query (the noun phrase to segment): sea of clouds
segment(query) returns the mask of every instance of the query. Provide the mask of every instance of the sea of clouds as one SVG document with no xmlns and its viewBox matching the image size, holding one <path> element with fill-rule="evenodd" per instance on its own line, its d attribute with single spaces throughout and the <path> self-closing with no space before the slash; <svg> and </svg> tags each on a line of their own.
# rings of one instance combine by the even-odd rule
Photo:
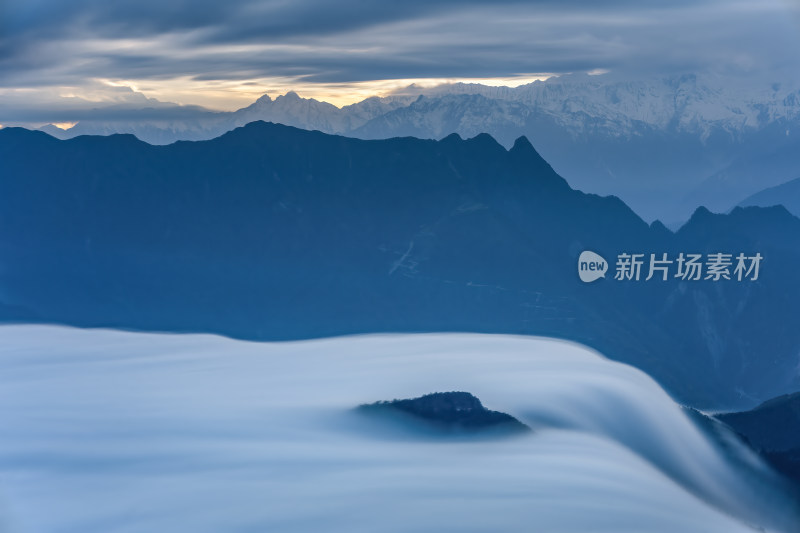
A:
<svg viewBox="0 0 800 533">
<path fill-rule="evenodd" d="M 647 375 L 575 344 L 543 338 L 464 334 L 372 335 L 281 343 L 242 342 L 209 335 L 152 334 L 44 326 L 0 326 L 0 531 L 12 533 L 52 532 L 410 532 L 699 532 L 790 531 L 798 511 L 770 470 L 732 439 L 722 447 L 702 429 Z M 531 434 L 504 439 L 439 439 L 389 431 L 352 411 L 359 404 L 451 390 L 471 391 L 489 408 L 512 414 L 535 429 Z"/>
</svg>

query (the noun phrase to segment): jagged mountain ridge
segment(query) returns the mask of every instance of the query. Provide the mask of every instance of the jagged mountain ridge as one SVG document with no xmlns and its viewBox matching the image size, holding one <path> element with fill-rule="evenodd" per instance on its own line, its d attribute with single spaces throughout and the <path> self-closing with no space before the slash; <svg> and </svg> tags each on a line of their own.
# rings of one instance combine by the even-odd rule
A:
<svg viewBox="0 0 800 533">
<path fill-rule="evenodd" d="M 158 120 L 150 109 L 142 119 L 84 121 L 66 132 L 47 130 L 61 139 L 83 134 L 133 133 L 149 143 L 167 144 L 176 140 L 208 140 L 254 120 L 272 121 L 301 128 L 370 139 L 412 135 L 421 138 L 439 139 L 454 132 L 468 138 L 486 131 L 508 148 L 520 134 L 529 137 L 539 150 L 572 185 L 586 191 L 620 196 L 649 221 L 658 217 L 672 224 L 686 219 L 699 204 L 722 210 L 756 191 L 792 178 L 787 169 L 799 166 L 790 147 L 788 162 L 769 154 L 795 142 L 795 132 L 800 131 L 800 90 L 790 83 L 761 84 L 695 74 L 635 80 L 617 79 L 608 74 L 600 76 L 569 75 L 516 87 L 492 87 L 476 84 L 452 84 L 430 88 L 410 87 L 386 98 L 372 98 L 341 108 L 312 99 L 304 99 L 291 92 L 272 100 L 267 95 L 248 107 L 229 113 L 200 112 L 180 118 Z M 730 179 L 719 179 L 721 172 Z"/>
<path fill-rule="evenodd" d="M 746 130 L 763 128 L 766 124 L 779 120 L 794 120 L 800 116 L 800 88 L 792 84 L 782 84 L 732 83 L 721 76 L 689 74 L 632 80 L 617 79 L 609 75 L 574 74 L 536 82 L 512 88 L 460 83 L 435 87 L 428 89 L 412 87 L 401 93 L 431 96 L 454 95 L 479 95 L 492 99 L 518 102 L 536 111 L 547 111 L 574 134 L 579 135 L 585 127 L 581 114 L 601 121 L 606 125 L 608 133 L 625 136 L 635 135 L 641 124 L 665 130 L 673 129 L 698 134 L 705 139 L 717 128 L 739 135 Z"/>
<path fill-rule="evenodd" d="M 800 88 L 788 83 L 775 83 L 763 86 L 754 83 L 746 87 L 717 76 L 692 74 L 635 80 L 618 80 L 607 75 L 595 76 L 577 74 L 563 76 L 516 87 L 497 87 L 478 84 L 455 83 L 429 87 L 410 86 L 384 98 L 374 97 L 340 108 L 312 98 L 300 98 L 293 90 L 275 99 L 265 95 L 249 106 L 234 112 L 220 114 L 252 120 L 268 120 L 329 133 L 350 133 L 370 120 L 411 104 L 421 96 L 436 98 L 444 96 L 478 95 L 491 100 L 515 102 L 532 112 L 549 114 L 574 137 L 587 131 L 586 119 L 590 118 L 609 135 L 631 137 L 639 134 L 643 127 L 694 133 L 707 140 L 717 129 L 739 136 L 750 130 L 758 130 L 775 121 L 793 121 L 800 117 Z M 64 137 L 94 133 L 89 124 L 72 132 L 66 132 Z M 498 110 L 514 113 L 521 108 L 515 107 Z M 171 141 L 183 139 L 177 130 Z M 505 119 L 514 123 L 514 115 Z M 236 127 L 243 125 L 233 121 Z"/>
<path fill-rule="evenodd" d="M 6 168 L 0 180 L 0 300 L 3 319 L 156 330 L 214 332 L 242 338 L 272 340 L 382 331 L 471 331 L 545 335 L 577 340 L 648 371 L 679 398 L 696 406 L 746 405 L 797 388 L 796 357 L 800 335 L 791 325 L 800 312 L 798 281 L 791 270 L 800 258 L 800 221 L 782 209 L 738 209 L 726 216 L 701 210 L 675 235 L 659 224 L 647 225 L 618 198 L 589 195 L 571 189 L 523 137 L 508 151 L 486 134 L 467 140 L 451 135 L 440 141 L 400 138 L 382 141 L 364 141 L 265 123 L 252 123 L 213 140 L 153 147 L 128 135 L 57 140 L 43 133 L 16 129 L 0 130 L 0 153 Z M 577 255 L 588 248 L 612 261 L 620 252 L 760 252 L 768 265 L 756 283 L 616 282 L 610 278 L 587 286 L 576 274 Z"/>
<path fill-rule="evenodd" d="M 81 135 L 109 135 L 117 133 L 130 133 L 151 144 L 168 144 L 180 140 L 209 140 L 254 121 L 263 120 L 306 129 L 323 131 L 327 133 L 342 134 L 352 131 L 372 119 L 409 103 L 414 98 L 401 96 L 391 97 L 371 97 L 360 102 L 339 108 L 329 103 L 311 98 L 302 98 L 296 93 L 291 91 L 274 99 L 265 94 L 247 107 L 231 112 L 215 112 L 199 109 L 192 113 L 180 113 L 182 117 L 160 119 L 156 116 L 139 120 L 107 120 L 101 119 L 78 123 L 67 131 L 52 127 L 41 129 L 57 138 L 66 139 Z M 175 113 L 175 108 L 170 108 L 171 113 Z"/>
</svg>

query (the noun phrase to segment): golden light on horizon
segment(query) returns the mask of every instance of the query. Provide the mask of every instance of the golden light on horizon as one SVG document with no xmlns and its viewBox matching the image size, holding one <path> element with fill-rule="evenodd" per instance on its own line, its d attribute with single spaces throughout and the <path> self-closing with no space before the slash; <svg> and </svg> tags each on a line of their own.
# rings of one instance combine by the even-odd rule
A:
<svg viewBox="0 0 800 533">
<path fill-rule="evenodd" d="M 60 122 L 56 123 L 52 123 L 52 125 L 62 130 L 67 130 L 73 127 L 78 123 L 76 122 Z"/>
<path fill-rule="evenodd" d="M 202 82 L 189 78 L 166 80 L 101 80 L 108 87 L 127 87 L 134 91 L 163 102 L 171 102 L 183 105 L 197 105 L 220 111 L 232 111 L 251 104 L 260 97 L 266 94 L 273 98 L 293 91 L 305 98 L 313 98 L 340 107 L 358 102 L 373 96 L 387 96 L 413 85 L 428 88 L 446 84 L 465 83 L 514 87 L 551 78 L 551 73 L 537 73 L 506 77 L 468 78 L 413 78 L 333 83 L 315 83 L 305 81 L 301 78 L 277 78 L 236 81 L 220 80 Z"/>
<path fill-rule="evenodd" d="M 88 110 L 117 106 L 127 109 L 157 108 L 161 105 L 199 106 L 212 111 L 234 111 L 249 106 L 265 94 L 274 99 L 293 90 L 301 97 L 329 103 L 340 108 L 374 96 L 385 97 L 394 94 L 406 94 L 417 95 L 423 89 L 458 83 L 514 87 L 548 79 L 557 75 L 548 73 L 532 73 L 500 77 L 461 78 L 457 77 L 425 78 L 407 78 L 329 83 L 318 83 L 299 77 L 279 77 L 242 80 L 199 80 L 189 77 L 156 80 L 91 78 L 83 85 L 36 88 L 0 88 L 0 97 L 8 105 L 30 105 L 35 101 L 43 109 L 50 107 L 53 113 L 51 120 L 40 112 L 38 117 L 27 120 L 4 120 L 4 127 L 15 126 L 38 128 L 51 124 L 63 130 L 71 129 Z"/>
</svg>

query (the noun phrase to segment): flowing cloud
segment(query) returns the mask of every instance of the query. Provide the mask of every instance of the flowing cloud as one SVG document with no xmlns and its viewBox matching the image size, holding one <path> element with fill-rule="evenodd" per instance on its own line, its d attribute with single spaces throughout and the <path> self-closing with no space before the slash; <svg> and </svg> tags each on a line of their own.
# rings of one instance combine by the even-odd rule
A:
<svg viewBox="0 0 800 533">
<path fill-rule="evenodd" d="M 3 326 L 0 364 L 0 473 L 6 531 L 255 531 L 307 532 L 312 531 L 506 531 L 592 532 L 646 531 L 656 533 L 723 531 L 733 533 L 753 531 L 749 524 L 786 532 L 798 521 L 796 511 L 766 467 L 731 440 L 726 453 L 695 425 L 654 381 L 639 371 L 573 344 L 540 338 L 449 334 L 361 336 L 288 343 L 241 342 L 208 335 L 163 335 L 41 326 Z M 489 408 L 510 413 L 535 429 L 534 433 L 509 440 L 431 440 L 356 417 L 351 408 L 363 403 L 451 390 L 474 392 Z"/>
</svg>

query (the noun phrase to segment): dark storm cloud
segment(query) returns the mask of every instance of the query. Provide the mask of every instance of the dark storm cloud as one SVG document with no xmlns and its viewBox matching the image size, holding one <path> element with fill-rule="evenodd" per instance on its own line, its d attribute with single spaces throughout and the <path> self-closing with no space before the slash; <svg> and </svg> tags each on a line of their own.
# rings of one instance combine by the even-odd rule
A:
<svg viewBox="0 0 800 533">
<path fill-rule="evenodd" d="M 427 76 L 438 67 L 445 69 L 462 62 L 473 66 L 461 76 L 483 76 L 482 69 L 499 61 L 502 66 L 516 50 L 532 52 L 527 33 L 555 28 L 570 33 L 593 32 L 591 18 L 599 20 L 613 14 L 645 16 L 652 10 L 668 9 L 679 12 L 681 5 L 674 2 L 605 2 L 601 10 L 594 1 L 555 2 L 494 1 L 423 1 L 383 2 L 310 0 L 300 1 L 180 1 L 146 0 L 113 2 L 93 0 L 31 0 L 3 3 L 0 36 L 0 79 L 6 79 L 5 85 L 36 85 L 40 75 L 49 84 L 48 69 L 58 69 L 70 84 L 82 76 L 124 77 L 175 74 L 206 76 L 202 64 L 229 57 L 217 57 L 185 59 L 182 54 L 208 45 L 263 44 L 285 44 L 352 48 L 353 44 L 371 49 L 373 43 L 363 41 L 362 35 L 377 31 L 390 38 L 377 54 L 388 64 L 407 65 L 407 69 L 387 74 L 394 78 Z M 372 74 L 336 62 L 335 68 L 322 68 L 326 53 L 305 57 L 303 53 L 292 55 L 284 53 L 282 58 L 255 53 L 243 53 L 236 63 L 249 63 L 244 73 L 267 70 L 270 75 L 283 75 L 281 65 L 308 66 L 306 73 L 319 77 L 327 70 L 340 76 L 368 79 Z M 109 52 L 85 46 L 87 39 L 157 39 L 164 42 L 159 55 L 151 57 L 134 51 Z M 495 37 L 481 46 L 497 49 L 487 62 L 467 57 L 473 37 L 487 33 L 484 24 L 499 17 L 505 23 L 489 25 Z M 457 52 L 433 63 L 444 47 Z M 499 67 L 507 73 L 524 71 L 515 64 Z M 425 41 L 426 47 L 412 47 L 408 41 Z M 559 56 L 547 55 L 549 62 L 558 67 Z M 576 18 L 572 24 L 556 20 L 566 16 Z M 521 21 L 535 16 L 528 29 Z M 410 51 L 421 56 L 413 59 L 403 56 Z M 535 39 L 539 51 L 548 51 Z M 398 31 L 390 26 L 405 23 Z M 568 62 L 576 61 L 574 57 L 561 57 Z M 360 55 L 351 53 L 356 65 Z M 391 48 L 396 48 L 399 58 L 393 56 Z"/>
<path fill-rule="evenodd" d="M 254 35 L 271 37 L 345 32 L 380 23 L 411 19 L 435 12 L 452 12 L 480 6 L 492 8 L 513 5 L 570 11 L 597 8 L 597 0 L 466 0 L 407 0 L 400 2 L 345 0 L 334 2 L 327 0 L 170 0 L 123 0 L 111 2 L 104 0 L 27 0 L 23 2 L 5 2 L 0 7 L 2 34 L 9 38 L 31 35 L 39 37 L 56 36 L 76 24 L 89 24 L 97 33 L 108 35 L 144 36 L 179 30 L 213 29 L 212 35 L 227 41 L 247 40 Z M 636 8 L 661 6 L 674 7 L 693 3 L 688 1 L 615 0 L 603 2 L 603 9 Z"/>
</svg>

